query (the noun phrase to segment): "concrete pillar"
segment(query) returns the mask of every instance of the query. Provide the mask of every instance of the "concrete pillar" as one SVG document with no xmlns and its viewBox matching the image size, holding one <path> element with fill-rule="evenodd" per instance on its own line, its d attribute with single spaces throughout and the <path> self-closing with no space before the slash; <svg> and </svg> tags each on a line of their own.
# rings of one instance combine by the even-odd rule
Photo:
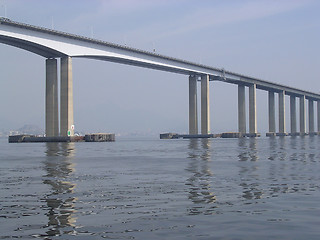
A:
<svg viewBox="0 0 320 240">
<path fill-rule="evenodd" d="M 201 76 L 201 134 L 209 134 L 210 132 L 210 120 L 209 101 L 209 75 L 205 75 Z"/>
<path fill-rule="evenodd" d="M 300 107 L 300 134 L 303 135 L 306 133 L 306 123 L 305 118 L 306 118 L 305 114 L 306 116 L 305 109 L 305 96 L 301 96 L 303 97 L 300 97 L 300 105 L 299 103 Z"/>
<path fill-rule="evenodd" d="M 297 133 L 296 114 L 296 97 L 291 95 L 290 98 L 290 118 L 291 134 L 294 135 Z"/>
<path fill-rule="evenodd" d="M 256 84 L 253 84 L 249 86 L 249 133 L 252 134 L 256 134 L 257 132 L 257 125 L 256 108 Z"/>
<path fill-rule="evenodd" d="M 285 133 L 285 93 L 286 92 L 282 91 L 278 93 L 279 97 L 279 133 L 281 134 Z"/>
<path fill-rule="evenodd" d="M 189 76 L 189 134 L 198 134 L 198 124 L 197 105 L 197 77 L 195 76 Z"/>
<path fill-rule="evenodd" d="M 308 98 L 308 103 L 309 119 L 309 134 L 314 134 L 315 130 L 314 129 L 314 104 L 313 100 L 309 99 Z"/>
<path fill-rule="evenodd" d="M 57 90 L 58 85 L 57 78 L 57 60 L 55 59 L 47 59 L 46 62 L 46 108 L 45 113 L 46 111 L 45 120 L 45 132 L 47 137 L 59 136 L 59 132 L 58 111 L 58 88 Z"/>
<path fill-rule="evenodd" d="M 72 69 L 72 61 L 71 57 L 64 57 L 62 58 L 61 59 L 61 90 L 60 95 L 61 99 L 60 104 L 60 135 L 63 136 L 73 136 L 74 134 L 73 103 L 73 92 Z"/>
<path fill-rule="evenodd" d="M 318 100 L 317 103 L 317 122 L 318 134 L 320 134 L 320 100 Z"/>
<path fill-rule="evenodd" d="M 270 91 L 268 93 L 268 101 L 269 119 L 269 133 L 276 133 L 276 128 L 275 111 L 275 97 L 274 92 Z"/>
<path fill-rule="evenodd" d="M 246 134 L 246 112 L 245 95 L 245 86 L 243 85 L 238 85 L 238 129 L 240 133 L 245 134 Z"/>
</svg>

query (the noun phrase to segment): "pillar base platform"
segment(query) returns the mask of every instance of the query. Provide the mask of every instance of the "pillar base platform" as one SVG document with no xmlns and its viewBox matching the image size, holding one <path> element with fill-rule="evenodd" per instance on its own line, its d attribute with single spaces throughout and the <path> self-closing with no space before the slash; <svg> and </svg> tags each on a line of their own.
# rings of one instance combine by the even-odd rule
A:
<svg viewBox="0 0 320 240">
<path fill-rule="evenodd" d="M 238 132 L 229 132 L 214 134 L 184 134 L 172 133 L 168 132 L 170 133 L 164 133 L 160 134 L 160 139 L 177 139 L 181 138 L 185 139 L 189 139 L 208 138 L 242 138 L 247 136 L 247 134 L 245 134 Z M 257 133 L 254 137 L 260 136 L 261 135 Z"/>
<path fill-rule="evenodd" d="M 87 134 L 84 136 L 71 136 L 67 137 L 63 136 L 48 137 L 32 135 L 15 135 L 9 136 L 8 141 L 10 143 L 34 143 L 39 142 L 37 143 L 50 142 L 114 142 L 115 140 L 115 134 L 111 133 L 98 133 L 94 134 Z"/>
<path fill-rule="evenodd" d="M 246 133 L 245 136 L 248 137 L 259 137 L 262 135 L 259 133 Z"/>
<path fill-rule="evenodd" d="M 221 138 L 240 138 L 245 137 L 245 134 L 238 132 L 224 132 L 226 133 L 221 133 Z"/>
<path fill-rule="evenodd" d="M 169 133 L 164 133 L 160 134 L 160 139 L 178 139 L 180 138 L 187 139 L 208 138 L 214 138 L 221 137 L 221 134 L 187 134 Z"/>
<path fill-rule="evenodd" d="M 288 136 L 290 134 L 286 133 L 276 133 L 276 136 Z"/>
<path fill-rule="evenodd" d="M 316 132 L 309 132 L 309 135 L 312 136 L 318 135 L 318 133 Z"/>
<path fill-rule="evenodd" d="M 302 135 L 298 132 L 294 132 L 296 133 L 289 133 L 289 136 L 298 136 Z"/>
<path fill-rule="evenodd" d="M 307 136 L 309 134 L 307 133 L 299 133 L 301 137 L 302 136 Z"/>
<path fill-rule="evenodd" d="M 270 132 L 266 133 L 266 136 L 269 137 L 275 137 L 276 135 L 276 133 L 274 132 Z"/>
</svg>

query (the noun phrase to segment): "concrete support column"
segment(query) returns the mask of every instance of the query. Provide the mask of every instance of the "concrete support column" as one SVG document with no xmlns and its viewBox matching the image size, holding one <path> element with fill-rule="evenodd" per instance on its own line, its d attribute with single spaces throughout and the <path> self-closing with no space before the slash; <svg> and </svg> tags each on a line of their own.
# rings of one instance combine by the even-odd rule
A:
<svg viewBox="0 0 320 240">
<path fill-rule="evenodd" d="M 209 101 L 209 75 L 205 75 L 201 76 L 201 134 L 209 134 L 210 132 L 210 120 Z"/>
<path fill-rule="evenodd" d="M 74 130 L 73 107 L 73 92 L 72 69 L 72 61 L 71 57 L 65 57 L 61 58 L 61 90 L 60 95 L 61 99 L 60 104 L 60 135 L 63 136 L 73 136 L 74 134 Z"/>
<path fill-rule="evenodd" d="M 282 91 L 278 93 L 279 97 L 279 131 L 280 135 L 285 133 L 285 93 L 286 92 Z"/>
<path fill-rule="evenodd" d="M 296 118 L 296 97 L 291 95 L 290 98 L 290 120 L 291 130 L 291 134 L 294 135 L 297 133 L 297 129 L 296 125 L 297 127 Z"/>
<path fill-rule="evenodd" d="M 245 86 L 243 85 L 238 85 L 238 129 L 240 133 L 245 134 L 246 134 L 246 112 L 245 95 Z"/>
<path fill-rule="evenodd" d="M 45 113 L 46 111 L 45 120 L 45 132 L 47 137 L 59 136 L 59 132 L 58 111 L 58 89 L 57 72 L 57 60 L 55 59 L 47 59 L 46 62 L 46 108 Z"/>
<path fill-rule="evenodd" d="M 198 134 L 198 124 L 197 105 L 197 77 L 193 75 L 191 76 L 189 76 L 189 134 Z"/>
<path fill-rule="evenodd" d="M 249 132 L 253 137 L 256 133 L 257 135 L 257 124 L 256 107 L 256 84 L 253 84 L 249 86 Z"/>
<path fill-rule="evenodd" d="M 320 100 L 318 100 L 317 103 L 317 122 L 318 134 L 320 134 Z"/>
<path fill-rule="evenodd" d="M 275 110 L 275 96 L 274 92 L 270 91 L 268 93 L 268 103 L 269 121 L 269 134 L 275 134 L 276 132 L 276 127 Z"/>
<path fill-rule="evenodd" d="M 305 96 L 301 96 L 303 97 L 300 97 L 300 105 L 299 103 L 300 107 L 300 134 L 303 135 L 306 133 L 306 123 L 305 118 L 306 118 L 305 114 L 306 116 L 305 109 Z"/>
<path fill-rule="evenodd" d="M 308 102 L 309 118 L 309 134 L 313 134 L 315 133 L 314 124 L 314 104 L 313 100 L 309 99 Z"/>
</svg>

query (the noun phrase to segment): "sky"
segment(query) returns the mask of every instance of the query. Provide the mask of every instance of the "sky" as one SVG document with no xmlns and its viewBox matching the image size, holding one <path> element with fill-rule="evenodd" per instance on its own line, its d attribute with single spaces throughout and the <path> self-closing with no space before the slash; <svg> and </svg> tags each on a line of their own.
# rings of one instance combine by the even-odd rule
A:
<svg viewBox="0 0 320 240">
<path fill-rule="evenodd" d="M 215 67 L 314 92 L 320 93 L 320 47 L 320 1 L 315 0 L 174 0 L 5 0 L 0 0 L 0 15 L 16 21 L 63 31 L 149 51 L 155 49 L 157 53 Z M 74 108 L 75 130 L 86 133 L 95 132 L 111 132 L 121 134 L 135 133 L 142 134 L 158 134 L 164 132 L 188 133 L 188 76 L 101 61 L 73 58 Z M 19 128 L 26 124 L 35 124 L 44 130 L 45 116 L 45 58 L 11 46 L 0 44 L 0 131 Z M 210 82 L 210 98 L 211 132 L 215 133 L 231 131 L 237 131 L 237 86 L 220 82 Z M 267 132 L 268 126 L 267 92 L 257 89 L 257 116 L 258 132 Z M 286 127 L 289 132 L 289 100 L 287 95 L 286 100 Z"/>
</svg>

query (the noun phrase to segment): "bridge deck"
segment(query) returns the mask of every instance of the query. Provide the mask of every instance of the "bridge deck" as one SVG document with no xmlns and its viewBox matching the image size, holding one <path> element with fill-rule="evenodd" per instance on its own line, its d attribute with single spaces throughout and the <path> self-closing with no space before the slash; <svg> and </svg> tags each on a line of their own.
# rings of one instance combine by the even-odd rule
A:
<svg viewBox="0 0 320 240">
<path fill-rule="evenodd" d="M 126 64 L 142 67 L 188 75 L 203 75 L 205 74 L 210 76 L 210 81 L 222 81 L 234 84 L 242 84 L 247 86 L 255 84 L 258 89 L 277 92 L 284 91 L 286 95 L 300 96 L 304 96 L 308 99 L 315 100 L 320 100 L 320 94 L 264 80 L 229 71 L 184 60 L 166 56 L 151 52 L 141 50 L 90 38 L 77 35 L 35 26 L 27 24 L 16 22 L 6 18 L 0 18 L 0 42 L 22 48 L 46 57 L 61 57 L 65 56 L 89 58 Z M 114 55 L 108 55 L 76 54 L 72 55 L 58 49 L 50 48 L 47 46 L 40 46 L 24 39 L 16 39 L 6 36 L 1 32 L 2 26 L 6 26 L 12 29 L 23 29 L 25 33 L 38 33 L 39 37 L 43 38 L 52 36 L 59 37 L 59 41 L 70 43 L 80 47 L 105 49 L 108 53 L 112 52 Z"/>
</svg>

